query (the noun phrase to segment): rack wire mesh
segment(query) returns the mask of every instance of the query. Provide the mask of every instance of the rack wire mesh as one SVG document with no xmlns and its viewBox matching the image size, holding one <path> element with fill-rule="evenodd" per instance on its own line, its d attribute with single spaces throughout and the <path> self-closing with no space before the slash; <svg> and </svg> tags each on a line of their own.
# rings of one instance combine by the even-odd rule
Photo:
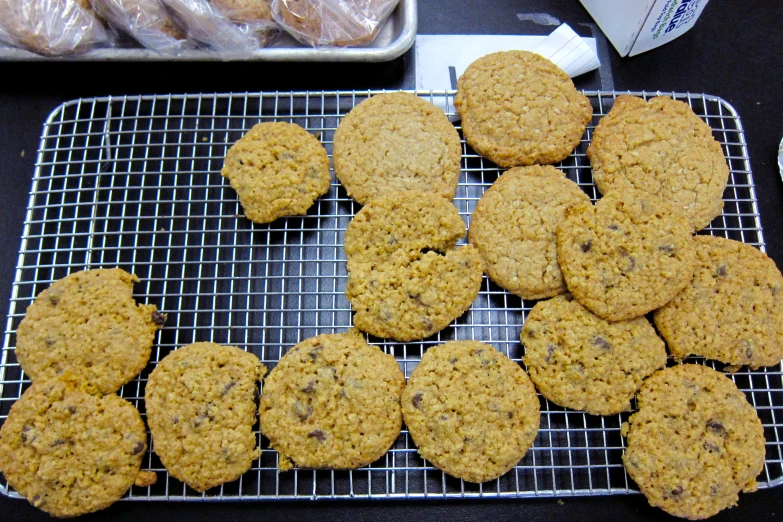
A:
<svg viewBox="0 0 783 522">
<path fill-rule="evenodd" d="M 0 423 L 29 384 L 14 355 L 16 329 L 29 303 L 52 282 L 76 270 L 118 266 L 141 277 L 134 291 L 138 301 L 153 303 L 170 314 L 167 326 L 158 334 L 149 367 L 119 392 L 144 414 L 144 387 L 150 370 L 172 349 L 196 341 L 227 343 L 254 352 L 270 369 L 293 344 L 317 334 L 343 331 L 351 326 L 351 309 L 344 295 L 347 272 L 342 242 L 345 228 L 359 207 L 336 181 L 304 217 L 284 218 L 263 226 L 245 219 L 235 193 L 219 174 L 226 151 L 255 122 L 277 120 L 296 123 L 320 137 L 331 157 L 333 134 L 341 118 L 356 104 L 377 92 L 366 92 L 258 93 L 78 99 L 61 105 L 50 116 L 43 129 L 18 258 L 0 364 Z M 627 494 L 638 491 L 620 462 L 624 446 L 619 427 L 629 414 L 599 417 L 559 407 L 542 398 L 541 428 L 533 447 L 516 467 L 497 480 L 478 485 L 448 477 L 419 456 L 405 429 L 383 459 L 354 471 L 307 470 L 277 471 L 277 456 L 260 433 L 261 455 L 239 480 L 199 494 L 168 475 L 153 451 L 148 450 L 142 466 L 158 472 L 158 484 L 145 488 L 133 487 L 126 497 L 131 500 L 174 500 L 503 497 Z M 734 109 L 720 98 L 703 94 L 635 92 L 645 98 L 663 93 L 685 101 L 711 126 L 724 151 L 731 171 L 723 213 L 703 232 L 728 237 L 765 249 L 742 124 Z M 518 334 L 532 303 L 509 294 L 485 278 L 473 308 L 438 334 L 421 342 L 399 343 L 372 338 L 368 340 L 396 357 L 407 378 L 428 346 L 454 339 L 474 339 L 487 342 L 518 362 L 523 353 Z M 756 371 L 742 370 L 731 376 L 760 414 L 767 442 L 766 465 L 759 479 L 762 488 L 783 483 L 781 365 Z M 455 203 L 467 224 L 478 199 L 502 171 L 472 151 L 463 141 L 462 173 Z M 595 114 L 579 147 L 558 166 L 595 201 L 598 196 L 585 153 L 596 123 L 611 107 L 617 92 L 587 91 Z M 452 91 L 417 92 L 454 116 Z M 19 497 L 1 476 L 0 493 Z"/>
</svg>

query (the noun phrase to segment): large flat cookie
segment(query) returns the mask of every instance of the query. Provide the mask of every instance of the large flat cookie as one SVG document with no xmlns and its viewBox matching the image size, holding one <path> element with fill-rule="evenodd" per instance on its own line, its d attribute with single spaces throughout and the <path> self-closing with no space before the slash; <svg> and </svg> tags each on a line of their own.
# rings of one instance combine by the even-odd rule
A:
<svg viewBox="0 0 783 522">
<path fill-rule="evenodd" d="M 667 357 L 665 346 L 645 317 L 640 317 L 624 321 L 609 322 L 593 314 L 568 294 L 537 303 L 526 318 L 521 334 L 521 340 L 525 347 L 524 362 L 531 378 L 542 395 L 558 405 L 597 415 L 610 415 L 630 410 L 630 402 L 644 379 L 665 366 Z"/>
<path fill-rule="evenodd" d="M 78 384 L 62 377 L 34 383 L 13 406 L 0 431 L 0 467 L 10 486 L 35 506 L 56 517 L 74 517 L 106 508 L 123 496 L 136 480 L 146 448 L 146 431 L 139 412 L 128 402 L 113 394 L 102 396 L 91 395 L 82 390 Z"/>
<path fill-rule="evenodd" d="M 358 331 L 344 334 L 325 334 L 302 341 L 286 353 L 264 382 L 260 408 L 261 431 L 280 455 L 280 470 L 290 469 L 292 461 L 301 467 L 314 468 L 352 469 L 367 465 L 382 457 L 391 446 L 401 431 L 400 395 L 405 384 L 404 377 L 394 357 L 368 345 Z"/>
<path fill-rule="evenodd" d="M 355 313 L 353 322 L 357 328 L 377 336 L 406 341 L 427 337 L 441 330 L 467 310 L 478 294 L 482 279 L 483 268 L 479 252 L 472 246 L 456 247 L 456 241 L 465 235 L 465 227 L 455 207 L 446 199 L 432 194 L 406 191 L 376 197 L 358 212 L 347 228 L 344 244 L 348 259 L 348 278 L 346 294 Z"/>
<path fill-rule="evenodd" d="M 686 287 L 666 305 L 655 312 L 654 320 L 674 357 L 680 360 L 694 354 L 738 366 L 747 365 L 752 369 L 778 364 L 783 356 L 783 277 L 772 259 L 751 245 L 713 236 L 695 236 L 694 241 L 697 262 L 692 283 Z"/>
<path fill-rule="evenodd" d="M 402 406 L 405 422 L 420 454 L 438 468 L 451 475 L 470 482 L 484 482 L 501 476 L 519 462 L 531 446 L 539 429 L 539 400 L 532 383 L 522 368 L 489 345 L 475 341 L 453 341 L 427 349 L 411 376 L 402 397 Z"/>
<path fill-rule="evenodd" d="M 729 170 L 721 147 L 712 134 L 710 126 L 700 119 L 686 103 L 666 97 L 655 97 L 646 102 L 640 98 L 624 95 L 618 97 L 608 115 L 602 118 L 595 130 L 587 154 L 591 162 L 595 183 L 602 194 L 624 186 L 631 186 L 657 196 L 683 211 L 694 230 L 705 228 L 723 209 L 722 196 L 728 180 Z"/>
<path fill-rule="evenodd" d="M 565 218 L 565 209 L 576 204 L 590 204 L 589 197 L 573 182 L 565 178 L 562 172 L 550 166 L 531 166 L 511 169 L 503 174 L 483 195 L 471 217 L 469 232 L 469 242 L 478 248 L 484 261 L 487 274 L 497 284 L 524 299 L 540 299 L 553 296 L 566 292 L 566 285 L 557 259 L 556 226 Z"/>
<path fill-rule="evenodd" d="M 139 278 L 118 268 L 76 272 L 54 283 L 40 294 L 28 309 L 17 330 L 16 356 L 24 371 L 34 380 L 44 380 L 60 375 L 67 370 L 104 393 L 114 392 L 137 375 L 148 363 L 155 334 L 164 324 L 167 315 L 158 312 L 154 305 L 137 305 L 132 296 L 132 284 Z"/>
<path fill-rule="evenodd" d="M 480 154 L 502 167 L 555 163 L 567 157 L 578 144 L 592 115 L 592 107 L 588 98 L 576 90 L 568 75 L 550 61 L 537 54 L 525 51 L 507 51 L 489 54 L 472 63 L 458 81 L 458 91 L 454 102 L 456 110 L 462 117 L 462 129 L 468 143 Z"/>
<path fill-rule="evenodd" d="M 363 205 L 376 195 L 395 191 L 412 190 L 437 194 L 449 199 L 454 198 L 460 172 L 461 148 L 459 135 L 442 110 L 421 98 L 410 93 L 399 92 L 376 95 L 357 104 L 340 123 L 334 135 L 334 163 L 336 175 L 350 196 Z"/>
<path fill-rule="evenodd" d="M 181 347 L 163 358 L 150 375 L 145 394 L 145 404 L 155 452 L 171 475 L 200 492 L 223 483 L 235 480 L 248 470 L 260 453 L 253 427 L 256 420 L 256 400 L 259 382 L 267 370 L 255 355 L 235 347 L 204 342 Z"/>
<path fill-rule="evenodd" d="M 707 367 L 689 364 L 667 368 L 650 377 L 641 388 L 637 397 L 639 409 L 623 427 L 623 434 L 628 437 L 623 461 L 628 474 L 637 484 L 652 506 L 658 507 L 673 515 L 690 519 L 703 519 L 737 503 L 739 491 L 755 491 L 757 487 L 755 479 L 763 469 L 765 456 L 765 442 L 762 425 L 754 409 L 747 401 L 745 396 L 728 377 Z"/>
<path fill-rule="evenodd" d="M 305 214 L 318 197 L 326 193 L 330 185 L 329 162 L 327 153 L 318 138 L 297 125 L 284 122 L 258 123 L 229 149 L 221 174 L 228 179 L 238 195 L 247 217 L 257 223 L 269 223 L 280 217 Z"/>
<path fill-rule="evenodd" d="M 695 258 L 690 226 L 684 216 L 667 203 L 650 194 L 627 187 L 606 194 L 595 206 L 576 206 L 566 211 L 567 218 L 557 227 L 558 259 L 569 290 L 580 302 L 598 316 L 611 321 L 627 319 L 643 315 L 664 305 L 689 283 L 693 274 Z"/>
</svg>

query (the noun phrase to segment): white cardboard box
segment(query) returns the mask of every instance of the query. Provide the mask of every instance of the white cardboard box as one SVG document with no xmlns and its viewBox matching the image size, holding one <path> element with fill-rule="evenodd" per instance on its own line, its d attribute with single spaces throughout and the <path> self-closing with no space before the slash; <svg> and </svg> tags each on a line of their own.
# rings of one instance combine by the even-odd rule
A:
<svg viewBox="0 0 783 522">
<path fill-rule="evenodd" d="M 709 0 L 580 0 L 583 5 L 612 43 L 621 56 L 633 56 L 652 49 L 668 42 L 683 34 L 693 26 Z"/>
</svg>

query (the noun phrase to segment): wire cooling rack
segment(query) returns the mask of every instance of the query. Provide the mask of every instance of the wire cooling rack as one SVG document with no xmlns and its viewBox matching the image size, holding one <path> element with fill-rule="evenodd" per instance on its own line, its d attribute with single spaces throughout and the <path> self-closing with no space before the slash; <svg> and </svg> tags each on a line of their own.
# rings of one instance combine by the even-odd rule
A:
<svg viewBox="0 0 783 522">
<path fill-rule="evenodd" d="M 304 217 L 282 218 L 268 225 L 253 224 L 243 216 L 236 194 L 219 174 L 226 150 L 258 121 L 286 121 L 299 124 L 320 138 L 331 155 L 334 130 L 350 108 L 375 92 L 347 92 L 231 94 L 80 99 L 63 104 L 52 113 L 44 126 L 24 227 L 0 364 L 0 423 L 29 382 L 15 361 L 15 331 L 32 299 L 55 280 L 77 270 L 118 266 L 141 277 L 134 295 L 170 314 L 167 325 L 159 334 L 148 369 L 120 390 L 144 415 L 144 389 L 149 371 L 173 348 L 199 340 L 241 346 L 259 356 L 270 368 L 295 343 L 318 334 L 344 331 L 351 326 L 351 309 L 344 295 L 347 273 L 342 241 L 345 228 L 359 207 L 335 181 Z M 385 457 L 369 466 L 354 471 L 296 470 L 278 474 L 276 454 L 259 433 L 262 454 L 241 479 L 200 494 L 168 475 L 153 451 L 148 451 L 142 466 L 158 472 L 158 483 L 147 488 L 133 487 L 127 496 L 131 500 L 224 500 L 229 499 L 518 497 L 623 494 L 637 491 L 620 462 L 624 444 L 619 428 L 629 414 L 599 417 L 561 408 L 542 398 L 541 428 L 533 447 L 516 467 L 499 479 L 476 486 L 445 475 L 420 457 L 405 430 Z M 664 93 L 686 102 L 712 127 L 731 169 L 723 213 L 703 232 L 743 241 L 765 249 L 742 125 L 734 109 L 719 97 L 697 94 Z M 408 377 L 428 346 L 454 339 L 475 339 L 489 343 L 518 362 L 523 354 L 518 335 L 532 304 L 509 294 L 485 278 L 478 297 L 469 311 L 437 335 L 420 342 L 400 343 L 368 339 L 396 358 Z M 783 482 L 781 365 L 758 371 L 741 370 L 731 376 L 760 414 L 767 442 L 766 465 L 758 480 L 764 488 Z M 477 155 L 463 142 L 462 170 L 455 203 L 467 224 L 478 199 L 500 174 L 499 168 Z M 579 147 L 558 166 L 594 200 L 598 197 L 585 153 L 595 124 L 611 108 L 616 92 L 587 92 L 596 113 Z M 418 92 L 453 115 L 453 91 Z M 0 492 L 17 496 L 0 477 Z M 645 98 L 662 93 L 638 92 Z"/>
</svg>

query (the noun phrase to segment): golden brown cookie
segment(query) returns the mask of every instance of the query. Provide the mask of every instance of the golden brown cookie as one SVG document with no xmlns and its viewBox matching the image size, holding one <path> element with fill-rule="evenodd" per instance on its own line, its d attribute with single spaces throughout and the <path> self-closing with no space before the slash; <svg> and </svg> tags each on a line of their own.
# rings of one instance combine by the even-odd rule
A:
<svg viewBox="0 0 783 522">
<path fill-rule="evenodd" d="M 624 321 L 609 322 L 593 314 L 568 294 L 537 303 L 526 318 L 521 334 L 521 340 L 525 347 L 524 362 L 531 378 L 542 395 L 558 405 L 597 415 L 610 415 L 630 410 L 630 402 L 644 379 L 665 366 L 667 358 L 665 345 L 645 317 L 640 317 Z"/>
<path fill-rule="evenodd" d="M 250 23 L 267 21 L 272 22 L 271 6 L 272 0 L 209 0 L 210 4 L 214 5 L 221 13 L 231 20 L 238 23 Z"/>
<path fill-rule="evenodd" d="M 728 377 L 705 366 L 687 364 L 664 369 L 645 381 L 637 397 L 639 409 L 623 427 L 623 435 L 628 437 L 623 461 L 628 474 L 637 484 L 652 506 L 658 507 L 673 515 L 694 520 L 707 518 L 737 503 L 739 491 L 749 492 L 757 490 L 756 478 L 763 468 L 765 456 L 765 442 L 762 424 L 746 397 Z"/>
<path fill-rule="evenodd" d="M 589 99 L 576 90 L 568 75 L 550 61 L 537 54 L 525 51 L 504 51 L 487 55 L 473 62 L 459 79 L 456 97 L 454 101 L 456 110 L 462 118 L 462 129 L 468 143 L 480 154 L 502 167 L 555 163 L 567 157 L 579 143 L 593 112 Z"/>
<path fill-rule="evenodd" d="M 348 262 L 348 278 L 346 294 L 354 312 L 354 326 L 373 335 L 404 341 L 428 337 L 441 330 L 467 310 L 478 294 L 482 279 L 483 266 L 478 251 L 472 246 L 457 247 L 456 243 L 465 233 L 465 227 L 455 207 L 446 199 L 432 194 L 404 191 L 375 197 L 358 212 L 347 228 L 344 241 Z"/>
<path fill-rule="evenodd" d="M 73 273 L 54 283 L 40 294 L 29 308 L 17 331 L 16 357 L 24 370 L 33 380 L 45 380 L 62 374 L 66 369 L 103 393 L 114 392 L 137 375 L 148 363 L 155 334 L 164 324 L 167 315 L 157 311 L 155 305 L 137 305 L 132 296 L 132 285 L 139 278 L 118 268 L 81 271 Z"/>
<path fill-rule="evenodd" d="M 460 172 L 461 148 L 459 135 L 442 110 L 414 94 L 398 92 L 376 95 L 361 102 L 340 122 L 334 137 L 334 160 L 335 174 L 351 197 L 363 205 L 375 196 L 395 191 L 412 190 L 437 194 L 450 199 L 454 198 Z"/>
<path fill-rule="evenodd" d="M 128 402 L 115 395 L 96 396 L 83 391 L 79 383 L 67 374 L 62 377 L 34 383 L 13 406 L 0 431 L 0 467 L 10 486 L 36 507 L 56 517 L 73 517 L 107 508 L 123 496 L 131 487 L 139 474 L 142 460 L 146 450 L 146 431 L 139 412 Z"/>
<path fill-rule="evenodd" d="M 303 341 L 287 352 L 265 380 L 260 405 L 261 432 L 269 438 L 270 444 L 280 455 L 279 468 L 284 471 L 291 468 L 291 460 L 300 467 L 313 468 L 353 469 L 370 464 L 385 454 L 401 431 L 400 395 L 405 384 L 404 377 L 394 357 L 368 345 L 357 331 L 342 334 L 324 334 Z"/>
<path fill-rule="evenodd" d="M 484 482 L 501 476 L 519 462 L 531 446 L 539 429 L 539 400 L 532 383 L 523 369 L 491 346 L 477 341 L 452 341 L 428 349 L 412 373 L 402 396 L 402 405 L 404 420 L 420 454 L 438 468 L 451 475 L 470 482 Z"/>
<path fill-rule="evenodd" d="M 735 241 L 713 236 L 696 236 L 693 241 L 697 262 L 692 283 L 686 287 L 667 304 L 655 312 L 654 319 L 673 356 L 680 360 L 691 355 L 703 356 L 736 366 L 748 365 L 751 369 L 778 364 L 783 356 L 783 277 L 772 259 L 752 246 Z"/>
<path fill-rule="evenodd" d="M 598 316 L 611 321 L 627 319 L 643 315 L 664 305 L 691 281 L 695 262 L 695 255 L 690 227 L 685 217 L 667 203 L 650 194 L 628 187 L 623 187 L 606 195 L 594 206 L 588 205 L 576 206 L 566 211 L 566 219 L 559 224 L 557 233 L 558 259 L 569 291 L 585 306 Z"/>
<path fill-rule="evenodd" d="M 723 193 L 728 181 L 729 171 L 721 146 L 714 138 L 710 126 L 700 119 L 686 103 L 666 97 L 655 97 L 646 102 L 638 97 L 624 95 L 618 97 L 608 115 L 602 118 L 595 130 L 587 154 L 591 161 L 594 181 L 602 194 L 624 186 L 631 186 L 657 196 L 684 212 L 694 230 L 705 228 L 723 209 Z"/>
<path fill-rule="evenodd" d="M 497 284 L 524 299 L 540 299 L 553 296 L 566 292 L 566 285 L 557 259 L 556 226 L 565 218 L 565 209 L 576 204 L 590 204 L 590 199 L 576 184 L 565 178 L 562 172 L 550 166 L 531 166 L 511 169 L 507 171 L 487 190 L 479 201 L 471 217 L 469 232 L 469 242 L 478 248 L 484 261 L 487 274 Z"/>
<path fill-rule="evenodd" d="M 256 400 L 259 382 L 267 370 L 255 355 L 235 347 L 204 342 L 184 346 L 164 357 L 150 375 L 145 394 L 145 402 L 154 450 L 170 474 L 200 492 L 223 483 L 234 481 L 247 471 L 260 453 L 253 427 L 256 420 Z"/>
<path fill-rule="evenodd" d="M 230 180 L 231 186 L 236 190 L 247 217 L 257 223 L 269 223 L 280 217 L 305 214 L 318 197 L 326 193 L 330 186 L 329 161 L 327 153 L 318 138 L 297 125 L 284 122 L 258 123 L 229 149 L 221 174 Z"/>
</svg>

